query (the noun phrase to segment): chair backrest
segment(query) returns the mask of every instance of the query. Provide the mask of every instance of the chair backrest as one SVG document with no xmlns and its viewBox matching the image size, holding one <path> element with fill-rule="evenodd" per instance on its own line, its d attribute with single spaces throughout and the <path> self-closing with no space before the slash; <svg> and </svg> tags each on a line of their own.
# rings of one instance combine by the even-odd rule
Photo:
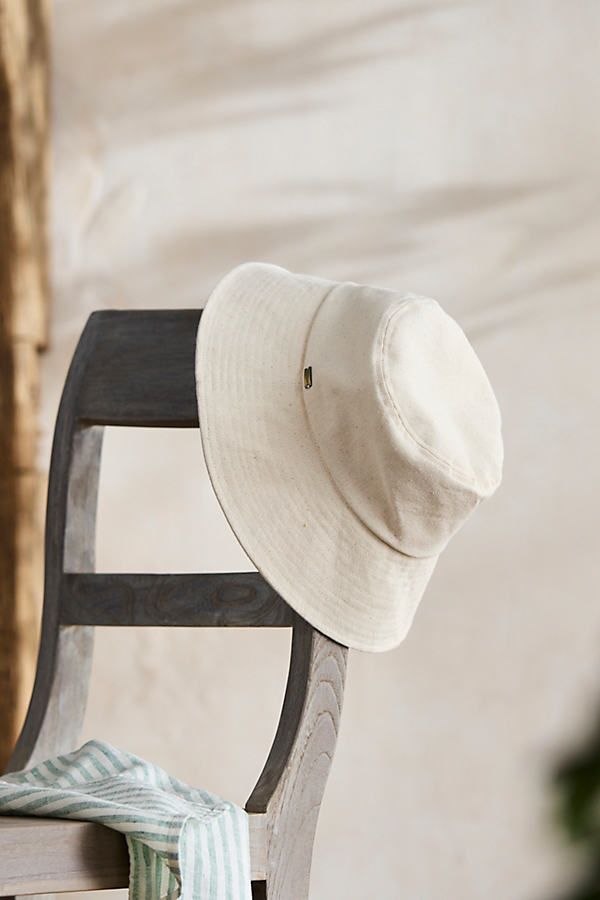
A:
<svg viewBox="0 0 600 900">
<path fill-rule="evenodd" d="M 41 639 L 35 682 L 27 717 L 8 768 L 15 771 L 77 746 L 87 698 L 94 625 L 291 627 L 293 631 L 288 679 L 280 720 L 267 761 L 245 808 L 261 820 L 252 849 L 260 881 L 253 885 L 254 896 L 280 900 L 300 900 L 308 895 L 308 878 L 318 812 L 336 743 L 344 686 L 347 649 L 319 633 L 298 616 L 257 572 L 220 574 L 112 574 L 94 573 L 96 502 L 104 425 L 198 428 L 195 382 L 195 340 L 201 312 L 194 310 L 169 311 L 100 311 L 90 316 L 78 344 L 67 377 L 56 422 L 49 477 L 45 543 L 45 584 Z"/>
</svg>

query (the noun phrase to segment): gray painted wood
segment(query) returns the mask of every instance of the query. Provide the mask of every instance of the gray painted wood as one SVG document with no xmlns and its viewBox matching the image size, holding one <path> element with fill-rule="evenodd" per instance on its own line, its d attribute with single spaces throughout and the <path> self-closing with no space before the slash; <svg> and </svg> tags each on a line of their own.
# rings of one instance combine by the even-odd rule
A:
<svg viewBox="0 0 600 900">
<path fill-rule="evenodd" d="M 195 385 L 195 345 L 197 329 L 201 314 L 201 310 L 155 311 L 110 311 L 93 313 L 87 325 L 96 338 L 93 353 L 89 355 L 88 370 L 77 400 L 78 418 L 97 424 L 162 427 L 199 427 Z"/>
<path fill-rule="evenodd" d="M 278 728 L 266 764 L 246 807 L 251 816 L 253 895 L 274 900 L 303 900 L 308 897 L 311 856 L 318 813 L 337 741 L 348 650 L 320 633 L 294 613 L 258 573 L 167 575 L 94 573 L 96 507 L 103 429 L 106 424 L 151 427 L 198 427 L 195 387 L 195 340 L 200 311 L 94 312 L 84 329 L 66 380 L 55 429 L 48 490 L 44 607 L 37 673 L 27 718 L 9 765 L 11 771 L 28 766 L 43 758 L 76 748 L 85 709 L 91 661 L 94 625 L 292 627 L 292 647 L 287 686 Z M 122 847 L 112 833 L 91 825 L 0 818 L 0 894 L 100 889 L 124 880 Z M 102 849 L 95 855 L 88 850 L 95 840 Z"/>
<path fill-rule="evenodd" d="M 334 755 L 340 723 L 347 662 L 347 649 L 300 621 L 294 628 L 289 675 L 279 724 L 271 751 L 259 780 L 246 805 L 249 812 L 266 814 L 266 878 L 264 884 L 254 886 L 254 897 L 270 900 L 304 900 L 309 897 L 310 872 L 313 846 L 320 806 Z"/>
<path fill-rule="evenodd" d="M 257 572 L 220 574 L 65 574 L 62 579 L 60 623 L 112 626 L 277 627 L 293 625 L 293 612 Z"/>
<path fill-rule="evenodd" d="M 11 771 L 32 765 L 38 760 L 76 746 L 85 710 L 92 651 L 93 630 L 87 627 L 61 628 L 59 620 L 61 580 L 64 566 L 79 571 L 88 571 L 94 568 L 96 503 L 103 428 L 82 426 L 76 416 L 77 391 L 84 374 L 90 344 L 87 327 L 79 344 L 68 374 L 57 418 L 50 467 L 46 518 L 44 603 L 39 655 L 33 692 L 25 722 L 7 768 Z"/>
</svg>

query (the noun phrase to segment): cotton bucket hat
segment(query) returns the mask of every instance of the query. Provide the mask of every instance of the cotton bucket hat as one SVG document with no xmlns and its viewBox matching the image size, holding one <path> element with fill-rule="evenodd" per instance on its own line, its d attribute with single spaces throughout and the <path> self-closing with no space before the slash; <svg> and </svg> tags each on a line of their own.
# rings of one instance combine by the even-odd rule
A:
<svg viewBox="0 0 600 900">
<path fill-rule="evenodd" d="M 482 499 L 491 495 L 500 483 L 503 457 L 500 412 L 487 376 L 461 328 L 431 298 L 350 282 L 340 282 L 294 273 L 267 263 L 247 262 L 233 269 L 214 287 L 201 318 L 197 337 L 196 380 L 201 436 L 208 471 L 219 502 L 243 549 L 276 591 L 311 625 L 346 646 L 377 652 L 393 648 L 404 639 L 441 550 Z"/>
</svg>

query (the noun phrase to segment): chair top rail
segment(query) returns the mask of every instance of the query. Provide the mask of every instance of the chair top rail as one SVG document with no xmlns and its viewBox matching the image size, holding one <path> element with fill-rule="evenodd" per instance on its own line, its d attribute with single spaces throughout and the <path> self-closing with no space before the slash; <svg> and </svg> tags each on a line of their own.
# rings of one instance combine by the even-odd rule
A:
<svg viewBox="0 0 600 900">
<path fill-rule="evenodd" d="M 194 309 L 170 310 L 100 311 L 91 315 L 86 328 L 85 365 L 75 399 L 75 419 L 84 424 L 148 427 L 199 427 L 195 383 L 195 341 L 202 310 Z"/>
</svg>

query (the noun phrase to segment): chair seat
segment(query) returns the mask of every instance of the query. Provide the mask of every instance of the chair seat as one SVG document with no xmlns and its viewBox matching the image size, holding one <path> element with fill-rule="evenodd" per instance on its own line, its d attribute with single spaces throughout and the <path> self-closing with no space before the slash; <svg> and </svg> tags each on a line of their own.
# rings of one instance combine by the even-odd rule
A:
<svg viewBox="0 0 600 900">
<path fill-rule="evenodd" d="M 120 834 L 104 826 L 92 823 L 47 818 L 0 816 L 0 896 L 85 891 L 124 888 L 128 886 L 129 864 L 125 838 Z M 264 815 L 250 815 L 250 829 L 252 880 L 264 880 Z"/>
</svg>

